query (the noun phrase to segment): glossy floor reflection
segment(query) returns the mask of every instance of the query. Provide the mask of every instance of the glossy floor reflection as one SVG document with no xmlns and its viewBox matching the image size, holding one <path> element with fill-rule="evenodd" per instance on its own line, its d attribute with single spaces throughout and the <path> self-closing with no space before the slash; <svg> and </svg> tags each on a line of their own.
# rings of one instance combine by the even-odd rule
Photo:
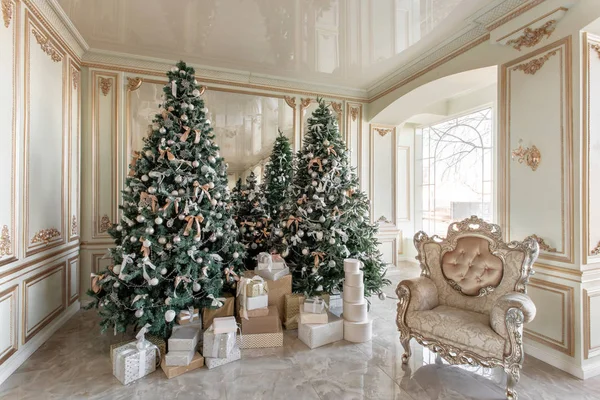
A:
<svg viewBox="0 0 600 400">
<path fill-rule="evenodd" d="M 0 387 L 0 398 L 4 400 L 23 399 L 142 399 L 146 400 L 163 399 L 261 399 L 312 400 L 339 399 L 476 400 L 504 400 L 504 375 L 501 370 L 495 369 L 450 366 L 413 342 L 413 356 L 407 369 L 402 368 L 401 359 L 402 351 L 395 325 L 396 301 L 391 299 L 384 301 L 374 299 L 371 314 L 374 319 L 374 340 L 368 343 L 354 344 L 343 341 L 317 349 L 311 350 L 298 340 L 296 331 L 285 331 L 283 348 L 242 350 L 242 360 L 213 370 L 200 369 L 168 381 L 160 370 L 128 386 L 123 386 L 113 377 L 108 352 L 110 344 L 123 340 L 123 336 L 99 335 L 97 315 L 92 311 L 81 311 L 54 335 Z M 519 390 L 521 400 L 583 400 L 600 399 L 600 378 L 582 381 L 531 357 L 527 356 Z M 419 275 L 416 267 L 403 266 L 400 270 L 389 273 L 394 284 L 385 291 L 392 296 L 396 283 L 404 277 Z"/>
</svg>

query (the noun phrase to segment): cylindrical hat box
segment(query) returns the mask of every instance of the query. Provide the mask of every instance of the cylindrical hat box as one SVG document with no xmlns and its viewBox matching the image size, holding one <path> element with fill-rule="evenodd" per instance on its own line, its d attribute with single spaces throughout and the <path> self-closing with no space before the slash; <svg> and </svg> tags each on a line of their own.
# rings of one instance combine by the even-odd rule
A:
<svg viewBox="0 0 600 400">
<path fill-rule="evenodd" d="M 372 339 L 372 320 L 368 320 L 360 322 L 344 321 L 344 339 L 351 342 L 357 343 L 361 343 L 369 341 Z"/>
<path fill-rule="evenodd" d="M 343 301 L 351 303 L 362 303 L 364 300 L 364 286 L 362 285 L 358 287 L 351 287 L 353 286 L 344 285 L 343 296 Z"/>
<path fill-rule="evenodd" d="M 356 287 L 363 286 L 364 275 L 362 270 L 357 273 L 346 273 L 345 276 L 345 284 L 348 286 Z"/>
<path fill-rule="evenodd" d="M 368 306 L 366 301 L 359 303 L 355 303 L 343 302 L 343 318 L 348 321 L 355 322 L 359 322 L 367 320 L 368 316 Z"/>
<path fill-rule="evenodd" d="M 361 263 L 359 260 L 355 259 L 345 259 L 344 262 L 344 269 L 345 273 L 357 273 L 359 272 L 361 267 Z"/>
</svg>

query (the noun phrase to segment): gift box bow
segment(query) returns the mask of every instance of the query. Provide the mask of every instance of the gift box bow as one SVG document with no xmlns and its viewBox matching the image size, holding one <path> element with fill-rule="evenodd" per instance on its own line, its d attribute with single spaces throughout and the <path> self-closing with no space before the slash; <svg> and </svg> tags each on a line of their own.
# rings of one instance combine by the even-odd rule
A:
<svg viewBox="0 0 600 400">
<path fill-rule="evenodd" d="M 308 310 L 306 310 L 306 307 L 304 308 L 306 312 L 315 313 L 322 313 L 324 309 L 328 307 L 324 299 L 319 296 L 314 296 L 314 297 L 306 299 L 304 302 L 304 306 L 308 305 Z"/>
<path fill-rule="evenodd" d="M 127 357 L 128 355 L 139 354 L 138 373 L 138 378 L 142 378 L 145 374 L 146 358 L 147 350 L 154 348 L 156 352 L 157 357 L 156 358 L 157 365 L 159 365 L 161 360 L 162 356 L 158 347 L 149 341 L 145 339 L 145 335 L 148 329 L 152 325 L 146 324 L 138 333 L 136 336 L 137 341 L 135 349 L 131 349 L 125 350 L 122 354 L 122 356 Z"/>
<path fill-rule="evenodd" d="M 242 309 L 242 316 L 244 319 L 248 319 L 248 315 L 246 309 L 247 289 L 249 285 L 257 284 L 262 285 L 262 290 L 258 290 L 264 294 L 268 293 L 268 288 L 267 284 L 262 277 L 257 275 L 251 278 L 246 278 L 242 277 L 237 288 L 237 296 L 241 298 L 242 305 L 244 306 Z"/>
<path fill-rule="evenodd" d="M 199 320 L 199 309 L 196 309 L 190 306 L 188 310 L 181 310 L 179 314 L 179 319 L 182 320 L 189 320 L 189 322 L 194 322 L 194 320 Z"/>
</svg>

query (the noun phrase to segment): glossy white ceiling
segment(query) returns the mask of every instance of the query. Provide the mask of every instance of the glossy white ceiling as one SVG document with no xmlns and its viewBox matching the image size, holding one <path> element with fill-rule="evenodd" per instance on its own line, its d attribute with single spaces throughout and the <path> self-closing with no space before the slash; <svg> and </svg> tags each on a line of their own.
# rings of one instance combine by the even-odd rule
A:
<svg viewBox="0 0 600 400">
<path fill-rule="evenodd" d="M 484 7 L 501 0 L 170 0 L 57 0 L 66 14 L 93 50 L 172 60 L 182 59 L 198 65 L 313 83 L 368 90 L 390 74 L 450 37 L 464 31 L 471 17 Z M 513 0 L 516 6 L 526 0 Z"/>
</svg>

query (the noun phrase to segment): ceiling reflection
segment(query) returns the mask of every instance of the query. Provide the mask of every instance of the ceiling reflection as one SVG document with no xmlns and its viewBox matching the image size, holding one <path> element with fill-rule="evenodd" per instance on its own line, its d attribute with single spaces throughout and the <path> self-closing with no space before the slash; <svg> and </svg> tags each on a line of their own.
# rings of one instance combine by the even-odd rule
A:
<svg viewBox="0 0 600 400">
<path fill-rule="evenodd" d="M 446 21 L 462 22 L 463 18 L 453 18 L 470 12 L 459 7 L 463 0 L 183 0 L 174 1 L 152 0 L 57 0 L 92 49 L 120 52 L 165 59 L 180 59 L 206 66 L 340 85 L 356 88 L 366 88 L 407 61 L 403 53 L 427 36 L 435 36 L 436 28 Z M 481 0 L 481 6 L 490 1 Z"/>
</svg>

